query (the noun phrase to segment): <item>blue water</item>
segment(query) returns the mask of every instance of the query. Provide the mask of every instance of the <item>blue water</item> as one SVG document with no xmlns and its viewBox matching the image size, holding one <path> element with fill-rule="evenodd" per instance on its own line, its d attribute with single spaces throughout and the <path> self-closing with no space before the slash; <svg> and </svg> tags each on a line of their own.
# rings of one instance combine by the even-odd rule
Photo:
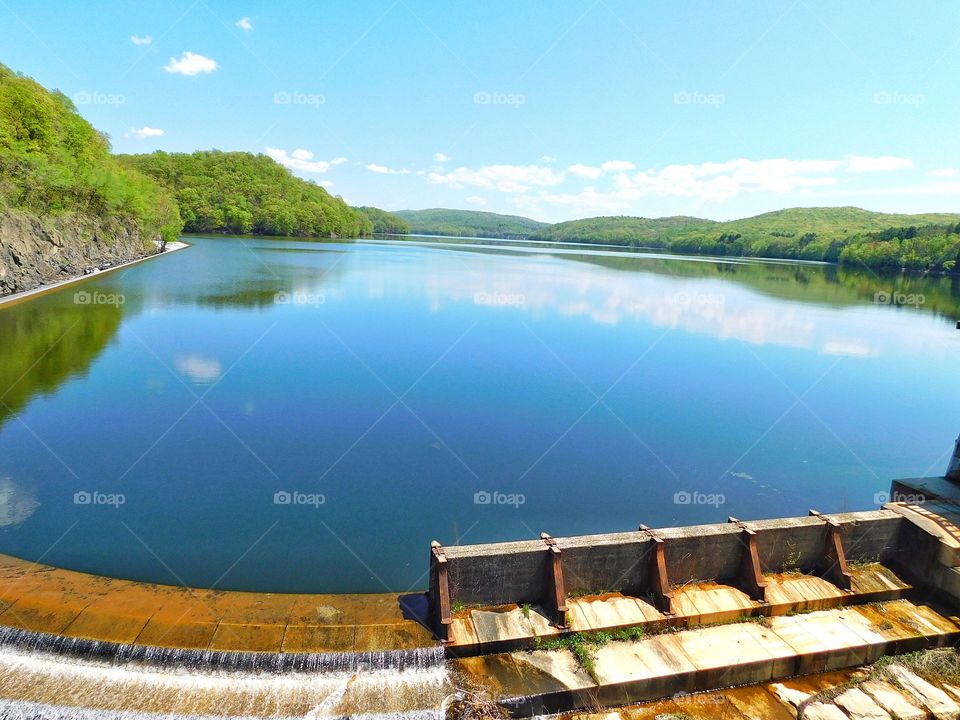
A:
<svg viewBox="0 0 960 720">
<path fill-rule="evenodd" d="M 941 474 L 960 424 L 956 282 L 885 278 L 818 265 L 708 259 L 478 241 L 365 241 L 350 243 L 187 237 L 192 247 L 0 311 L 0 381 L 0 470 L 0 552 L 110 576 L 220 588 L 320 592 L 400 592 L 425 587 L 429 540 L 450 544 L 534 538 L 543 530 L 559 536 L 726 520 L 874 508 L 894 477 Z M 883 292 L 924 295 L 903 307 L 886 304 Z"/>
</svg>

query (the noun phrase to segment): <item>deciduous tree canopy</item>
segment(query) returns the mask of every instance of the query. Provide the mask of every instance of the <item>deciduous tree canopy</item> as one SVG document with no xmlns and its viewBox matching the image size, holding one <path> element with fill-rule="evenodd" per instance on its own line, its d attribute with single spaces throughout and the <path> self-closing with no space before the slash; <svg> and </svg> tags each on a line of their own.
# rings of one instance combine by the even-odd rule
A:
<svg viewBox="0 0 960 720">
<path fill-rule="evenodd" d="M 373 232 L 373 223 L 368 215 L 354 210 L 338 197 L 332 196 L 322 187 L 296 177 L 288 170 L 266 155 L 212 150 L 188 154 L 157 152 L 151 154 L 119 156 L 123 163 L 152 177 L 175 193 L 186 232 L 252 234 L 305 237 L 355 237 Z"/>
<path fill-rule="evenodd" d="M 960 257 L 960 215 L 943 214 L 901 215 L 878 213 L 850 207 L 834 208 L 793 208 L 733 221 L 721 222 L 682 216 L 653 219 L 634 217 L 599 217 L 560 223 L 542 228 L 530 236 L 531 240 L 581 242 L 667 249 L 672 251 L 731 256 L 750 256 L 827 261 L 890 270 L 953 272 Z"/>
<path fill-rule="evenodd" d="M 80 116 L 70 99 L 58 91 L 48 91 L 32 79 L 17 74 L 0 63 L 0 205 L 24 210 L 43 216 L 71 213 L 103 220 L 133 221 L 137 224 L 146 243 L 154 239 L 174 239 L 181 229 L 181 221 L 172 194 L 144 175 L 125 165 L 111 154 L 108 138 Z"/>
</svg>

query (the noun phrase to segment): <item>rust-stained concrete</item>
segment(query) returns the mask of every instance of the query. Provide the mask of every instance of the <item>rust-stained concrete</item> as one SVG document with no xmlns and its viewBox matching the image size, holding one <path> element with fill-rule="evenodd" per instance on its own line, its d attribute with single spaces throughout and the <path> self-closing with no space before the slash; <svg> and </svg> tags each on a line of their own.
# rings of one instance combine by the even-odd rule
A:
<svg viewBox="0 0 960 720">
<path fill-rule="evenodd" d="M 588 672 L 578 671 L 570 650 L 519 652 L 457 660 L 453 664 L 468 681 L 485 689 L 523 716 L 577 707 L 612 706 L 728 687 L 770 682 L 784 678 L 853 668 L 874 662 L 882 656 L 922 647 L 931 648 L 953 643 L 960 637 L 960 626 L 928 606 L 901 599 L 873 605 L 843 607 L 753 621 L 748 620 L 656 634 L 633 641 L 612 641 L 591 648 L 592 662 Z M 820 690 L 791 686 L 780 692 L 800 701 Z M 829 718 L 842 710 L 821 708 L 814 713 Z M 848 704 L 861 706 L 864 699 L 855 694 L 847 698 Z M 943 699 L 917 682 L 917 691 Z"/>
<path fill-rule="evenodd" d="M 175 587 L 108 578 L 46 566 L 0 554 L 0 625 L 43 633 L 111 642 L 206 650 L 230 650 L 254 652 L 303 652 L 318 653 L 408 649 L 436 645 L 431 633 L 414 619 L 404 618 L 399 595 L 388 594 L 356 595 L 317 595 L 220 591 Z"/>
<path fill-rule="evenodd" d="M 935 684 L 921 678 L 903 666 L 893 664 L 885 672 L 871 678 L 867 669 L 820 674 L 713 692 L 694 694 L 679 694 L 667 699 L 599 712 L 582 712 L 560 715 L 555 720 L 651 720 L 677 717 L 686 720 L 794 720 L 802 704 L 804 720 L 951 720 L 960 716 L 960 691 L 946 684 Z"/>
<path fill-rule="evenodd" d="M 692 627 L 733 621 L 744 616 L 778 616 L 855 604 L 898 599 L 913 588 L 880 563 L 851 565 L 852 590 L 848 592 L 817 576 L 795 572 L 765 574 L 768 602 L 764 604 L 752 599 L 737 587 L 716 582 L 699 582 L 686 584 L 673 589 L 673 615 L 667 615 L 657 609 L 648 598 L 628 596 L 618 592 L 568 598 L 568 629 L 575 632 L 602 631 L 634 626 L 655 630 L 665 626 Z M 538 605 L 522 606 L 511 604 L 502 606 L 464 609 L 455 614 L 450 630 L 450 646 L 461 655 L 514 649 L 537 639 L 561 635 L 561 629 L 549 623 L 547 611 Z"/>
</svg>

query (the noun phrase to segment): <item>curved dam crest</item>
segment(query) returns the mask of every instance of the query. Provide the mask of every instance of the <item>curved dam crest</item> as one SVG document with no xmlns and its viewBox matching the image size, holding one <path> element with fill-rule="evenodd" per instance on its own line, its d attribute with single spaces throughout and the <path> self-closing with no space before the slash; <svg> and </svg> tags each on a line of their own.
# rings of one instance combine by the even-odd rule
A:
<svg viewBox="0 0 960 720">
<path fill-rule="evenodd" d="M 218 592 L 209 597 L 221 610 L 258 608 L 261 619 L 280 609 L 288 613 L 285 636 L 297 607 L 340 608 L 340 615 L 325 611 L 301 625 L 306 630 L 361 629 L 365 610 L 393 632 L 381 633 L 379 650 L 327 653 L 151 646 L 136 642 L 118 643 L 77 633 L 73 623 L 98 602 L 103 633 L 130 618 L 123 597 L 153 598 L 157 604 L 140 624 L 141 632 L 174 597 L 188 598 L 197 591 L 98 578 L 5 557 L 1 566 L 8 588 L 25 581 L 22 594 L 0 614 L 0 717 L 84 720 L 88 718 L 281 717 L 443 718 L 452 705 L 482 693 L 518 718 L 595 707 L 610 707 L 869 664 L 885 654 L 941 646 L 960 640 L 960 618 L 943 615 L 943 601 L 960 602 L 960 495 L 947 477 L 894 482 L 893 497 L 909 496 L 912 502 L 894 501 L 877 511 L 746 522 L 732 518 L 724 524 L 603 535 L 448 548 L 433 543 L 425 616 L 405 618 L 403 608 L 422 605 L 400 596 L 311 596 Z M 66 608 L 81 586 L 99 587 L 99 593 L 57 634 L 36 629 L 57 617 L 41 609 Z M 574 655 L 564 640 L 579 637 L 596 644 L 589 656 Z M 419 644 L 404 635 L 404 623 L 415 623 L 424 633 Z M 257 629 L 255 613 L 236 629 Z M 108 622 L 110 607 L 118 623 Z"/>
</svg>

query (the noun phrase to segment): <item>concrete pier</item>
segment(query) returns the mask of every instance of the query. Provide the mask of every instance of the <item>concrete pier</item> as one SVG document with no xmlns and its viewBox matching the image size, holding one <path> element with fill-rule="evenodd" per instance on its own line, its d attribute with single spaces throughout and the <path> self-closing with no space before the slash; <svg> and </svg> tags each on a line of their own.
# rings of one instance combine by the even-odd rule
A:
<svg viewBox="0 0 960 720">
<path fill-rule="evenodd" d="M 688 625 L 728 620 L 740 614 L 783 614 L 819 603 L 823 605 L 893 599 L 911 587 L 897 575 L 896 568 L 910 569 L 903 556 L 910 551 L 902 539 L 911 521 L 892 509 L 872 511 L 747 522 L 732 519 L 729 523 L 555 539 L 548 545 L 541 540 L 432 549 L 429 599 L 435 633 L 463 653 L 486 643 L 521 639 L 520 631 L 508 619 L 473 613 L 469 622 L 449 608 L 462 607 L 502 613 L 521 607 L 528 621 L 531 607 L 546 621 L 522 637 L 545 635 L 591 624 L 612 627 L 655 622 Z M 485 629 L 499 620 L 503 627 L 495 639 Z M 603 605 L 576 599 L 605 597 Z M 609 616 L 591 623 L 591 611 Z M 563 599 L 557 599 L 557 585 L 566 589 Z M 487 653 L 505 647 L 484 647 Z M 567 611 L 556 612 L 561 601 Z"/>
</svg>

